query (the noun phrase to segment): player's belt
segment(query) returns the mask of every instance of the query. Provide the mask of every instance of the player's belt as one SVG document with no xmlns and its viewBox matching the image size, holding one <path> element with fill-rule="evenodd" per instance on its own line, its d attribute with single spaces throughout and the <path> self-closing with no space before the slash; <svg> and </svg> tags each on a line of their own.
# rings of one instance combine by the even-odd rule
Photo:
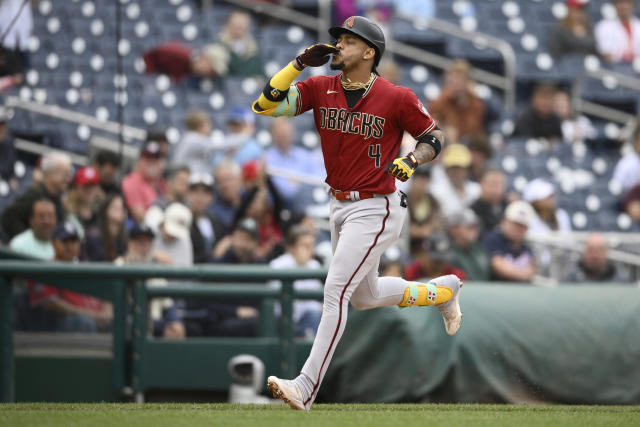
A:
<svg viewBox="0 0 640 427">
<path fill-rule="evenodd" d="M 356 191 L 346 191 L 336 190 L 331 187 L 331 193 L 337 200 L 342 201 L 355 201 L 364 199 L 375 198 L 375 193 Z"/>
</svg>

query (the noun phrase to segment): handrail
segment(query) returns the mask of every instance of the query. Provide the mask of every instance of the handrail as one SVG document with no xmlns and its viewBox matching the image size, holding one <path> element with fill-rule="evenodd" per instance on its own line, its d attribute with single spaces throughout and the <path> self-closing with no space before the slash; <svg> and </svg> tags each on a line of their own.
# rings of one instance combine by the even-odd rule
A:
<svg viewBox="0 0 640 427">
<path fill-rule="evenodd" d="M 603 80 L 607 78 L 614 79 L 616 85 L 617 85 L 640 92 L 640 79 L 634 78 L 611 70 L 601 69 L 591 71 L 585 70 L 577 76 L 572 85 L 571 94 L 572 92 L 572 103 L 575 110 L 612 121 L 625 124 L 634 119 L 634 115 L 599 104 L 582 99 L 581 96 L 584 80 L 588 78 Z"/>
</svg>

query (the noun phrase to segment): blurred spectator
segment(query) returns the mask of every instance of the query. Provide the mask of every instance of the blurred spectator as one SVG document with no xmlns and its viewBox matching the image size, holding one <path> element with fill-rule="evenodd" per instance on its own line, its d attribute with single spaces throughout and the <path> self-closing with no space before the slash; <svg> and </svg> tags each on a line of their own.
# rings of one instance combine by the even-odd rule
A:
<svg viewBox="0 0 640 427">
<path fill-rule="evenodd" d="M 242 202 L 243 191 L 242 184 L 241 169 L 239 165 L 232 161 L 226 161 L 219 164 L 214 171 L 215 200 L 209 210 L 210 214 L 222 222 L 227 229 L 232 229 L 236 210 L 239 209 Z"/>
<path fill-rule="evenodd" d="M 163 219 L 163 213 L 170 204 L 175 203 L 180 203 L 186 205 L 186 198 L 189 187 L 190 170 L 188 166 L 176 166 L 166 171 L 164 178 L 164 185 L 166 189 L 166 193 L 155 200 L 147 211 L 144 218 L 144 222 L 157 232 L 160 224 Z"/>
<path fill-rule="evenodd" d="M 185 120 L 186 130 L 181 140 L 177 145 L 173 154 L 171 162 L 174 165 L 188 165 L 191 172 L 210 173 L 212 161 L 215 150 L 215 146 L 211 138 L 212 126 L 211 120 L 205 112 L 196 110 L 188 112 Z"/>
<path fill-rule="evenodd" d="M 507 281 L 530 282 L 537 270 L 537 265 L 532 251 L 525 243 L 525 237 L 529 226 L 533 220 L 535 213 L 530 205 L 523 201 L 514 201 L 507 206 L 504 216 L 500 224 L 499 228 L 484 235 L 482 242 L 489 255 L 493 280 Z"/>
<path fill-rule="evenodd" d="M 221 150 L 214 155 L 213 165 L 217 165 L 226 158 L 231 158 L 240 165 L 244 165 L 247 162 L 260 159 L 263 152 L 263 148 L 257 141 L 255 137 L 255 115 L 249 109 L 241 107 L 237 107 L 229 112 L 227 119 L 227 132 L 223 146 L 218 149 Z"/>
<path fill-rule="evenodd" d="M 555 190 L 553 185 L 547 181 L 541 178 L 537 178 L 528 183 L 523 192 L 523 199 L 532 206 L 535 213 L 529 224 L 528 231 L 529 234 L 545 233 L 552 230 L 566 232 L 571 230 L 571 222 L 569 216 L 565 210 L 556 207 Z"/>
<path fill-rule="evenodd" d="M 480 233 L 483 234 L 494 229 L 501 220 L 505 209 L 507 205 L 506 190 L 506 178 L 504 172 L 498 168 L 489 168 L 484 173 L 480 181 L 481 193 L 478 199 L 471 205 L 471 209 L 475 212 L 479 220 Z"/>
<path fill-rule="evenodd" d="M 179 267 L 188 267 L 193 265 L 193 249 L 190 236 L 192 217 L 190 210 L 184 205 L 180 203 L 173 203 L 167 207 L 164 213 L 163 220 L 153 243 L 153 251 L 157 255 L 167 256 L 171 265 Z"/>
<path fill-rule="evenodd" d="M 160 150 L 160 154 L 163 159 L 168 159 L 170 150 L 170 144 L 167 138 L 165 129 L 161 127 L 153 127 L 147 131 L 147 135 L 146 139 L 146 143 L 155 142 L 159 145 Z"/>
<path fill-rule="evenodd" d="M 191 175 L 189 182 L 189 189 L 187 195 L 188 205 L 193 218 L 190 233 L 193 248 L 194 264 L 211 262 L 213 258 L 213 247 L 226 235 L 227 230 L 223 224 L 216 218 L 207 213 L 207 208 L 211 203 L 213 199 L 213 178 L 208 174 L 195 173 Z"/>
<path fill-rule="evenodd" d="M 562 123 L 560 118 L 553 110 L 554 97 L 557 91 L 556 86 L 544 83 L 536 86 L 531 98 L 531 104 L 519 117 L 516 122 L 513 136 L 519 136 L 541 138 L 545 138 L 551 141 L 562 138 Z"/>
<path fill-rule="evenodd" d="M 192 76 L 202 78 L 214 78 L 226 74 L 229 60 L 229 53 L 221 46 L 210 44 L 200 49 L 188 46 L 180 42 L 170 41 L 153 47 L 142 54 L 145 64 L 145 72 L 152 74 L 158 73 L 167 75 L 177 83 Z"/>
<path fill-rule="evenodd" d="M 166 190 L 162 178 L 165 165 L 161 153 L 159 144 L 153 141 L 145 143 L 141 152 L 134 171 L 125 176 L 122 182 L 122 190 L 125 200 L 128 209 L 135 222 L 141 222 L 145 215 L 146 211 L 157 198 L 165 193 Z"/>
<path fill-rule="evenodd" d="M 392 83 L 396 85 L 400 83 L 401 79 L 401 70 L 399 66 L 396 62 L 391 59 L 385 59 L 387 60 L 382 60 L 380 64 L 377 68 L 380 76 Z"/>
<path fill-rule="evenodd" d="M 85 230 L 95 224 L 98 205 L 102 196 L 99 184 L 100 178 L 96 169 L 91 166 L 88 166 L 79 168 L 74 177 L 72 187 L 63 198 L 63 203 L 65 208 L 68 213 L 67 220 L 75 225 L 82 241 L 86 235 Z"/>
<path fill-rule="evenodd" d="M 108 330 L 113 318 L 113 311 L 111 303 L 105 302 L 90 296 L 43 284 L 29 283 L 28 289 L 29 293 L 29 302 L 32 310 L 47 315 L 47 328 L 61 332 L 95 332 Z M 81 246 L 81 241 L 78 233 L 74 225 L 68 222 L 58 224 L 53 234 L 53 244 L 55 251 L 54 261 L 77 262 Z"/>
<path fill-rule="evenodd" d="M 467 147 L 461 144 L 452 144 L 445 147 L 443 151 L 441 165 L 435 165 L 432 169 L 432 177 L 431 192 L 438 201 L 444 217 L 461 212 L 475 202 L 480 194 L 480 185 L 469 180 L 469 168 L 471 164 L 471 153 Z"/>
<path fill-rule="evenodd" d="M 9 183 L 10 187 L 14 190 L 18 189 L 19 184 L 15 176 L 15 172 L 14 171 L 17 158 L 16 150 L 14 144 L 14 140 L 8 128 L 8 124 L 10 117 L 9 113 L 5 108 L 0 106 L 0 152 L 3 154 L 0 157 L 0 179 L 1 179 Z"/>
<path fill-rule="evenodd" d="M 127 249 L 123 257 L 116 259 L 115 261 L 117 265 L 126 264 L 144 264 L 156 262 L 153 255 L 152 247 L 155 234 L 153 230 L 144 223 L 134 224 L 128 232 Z"/>
<path fill-rule="evenodd" d="M 33 22 L 31 6 L 30 2 L 19 0 L 3 0 L 0 4 L 0 33 L 3 37 L 0 49 L 0 91 L 22 84 L 24 76 L 24 70 L 29 67 L 29 43 L 33 27 Z"/>
<path fill-rule="evenodd" d="M 41 259 L 49 260 L 54 257 L 54 249 L 52 245 L 51 238 L 53 232 L 56 226 L 56 212 L 55 205 L 47 196 L 40 195 L 31 202 L 30 211 L 27 216 L 29 224 L 29 228 L 14 236 L 11 240 L 9 245 L 11 249 L 22 254 Z"/>
<path fill-rule="evenodd" d="M 357 4 L 357 0 L 335 0 L 333 6 L 334 16 L 335 22 L 342 23 L 348 18 L 352 16 L 360 14 L 360 11 Z"/>
<path fill-rule="evenodd" d="M 614 170 L 613 177 L 614 180 L 621 184 L 624 195 L 633 187 L 640 184 L 640 120 L 637 121 L 633 136 L 633 149 L 621 158 L 616 165 Z"/>
<path fill-rule="evenodd" d="M 283 239 L 283 233 L 272 203 L 265 188 L 256 188 L 247 198 L 249 202 L 243 216 L 254 219 L 258 227 L 258 247 L 256 250 L 256 256 L 261 259 L 269 259 L 276 249 L 276 246 L 280 245 Z"/>
<path fill-rule="evenodd" d="M 470 77 L 470 64 L 463 60 L 455 60 L 446 73 L 444 82 L 440 96 L 429 104 L 429 112 L 440 126 L 451 136 L 450 141 L 456 142 L 462 137 L 473 137 L 485 135 L 486 107 L 483 101 L 475 94 L 474 83 Z"/>
<path fill-rule="evenodd" d="M 319 167 L 309 151 L 301 147 L 294 145 L 294 128 L 291 120 L 285 117 L 280 117 L 273 120 L 271 130 L 273 145 L 266 150 L 266 162 L 267 166 L 286 170 L 288 172 L 310 175 L 320 175 Z M 291 179 L 280 177 L 274 177 L 273 182 L 280 195 L 284 198 L 287 206 L 291 206 L 296 193 L 302 188 L 302 184 Z"/>
<path fill-rule="evenodd" d="M 472 181 L 479 183 L 484 173 L 487 166 L 487 162 L 492 158 L 492 149 L 486 137 L 482 136 L 476 136 L 468 139 L 467 145 L 471 154 L 471 164 L 469 170 L 469 176 Z"/>
<path fill-rule="evenodd" d="M 606 61 L 615 63 L 622 62 L 632 62 L 640 53 L 640 20 L 633 14 L 635 13 L 634 0 L 612 0 L 617 13 L 616 17 L 612 19 L 603 19 L 596 25 L 595 32 L 596 41 L 599 52 Z"/>
<path fill-rule="evenodd" d="M 215 261 L 219 263 L 241 264 L 246 263 L 258 263 L 264 261 L 257 256 L 259 234 L 257 225 L 255 220 L 250 218 L 243 218 L 237 225 L 231 234 L 222 239 L 215 249 Z"/>
<path fill-rule="evenodd" d="M 636 222 L 640 222 L 640 184 L 635 186 L 630 190 L 627 193 L 623 201 L 623 207 L 626 213 Z"/>
<path fill-rule="evenodd" d="M 561 127 L 564 141 L 568 143 L 572 143 L 589 139 L 595 139 L 596 135 L 596 130 L 592 125 L 591 121 L 584 115 L 576 113 L 572 106 L 570 95 L 564 91 L 559 91 L 554 95 L 553 107 L 555 114 L 559 116 L 562 121 Z"/>
<path fill-rule="evenodd" d="M 552 28 L 548 43 L 548 47 L 551 54 L 558 58 L 568 55 L 587 55 L 596 53 L 596 46 L 594 33 L 586 10 L 588 4 L 588 0 L 566 0 L 567 15 Z"/>
<path fill-rule="evenodd" d="M 451 266 L 450 262 L 451 258 L 450 245 L 446 235 L 442 232 L 437 232 L 421 241 L 414 241 L 411 246 L 411 255 L 415 260 L 405 266 L 405 279 L 411 281 L 422 279 L 427 279 L 449 274 L 454 274 L 463 280 L 466 279 L 465 273 L 460 269 Z"/>
<path fill-rule="evenodd" d="M 217 36 L 216 43 L 226 48 L 229 54 L 228 62 L 225 63 L 222 57 L 218 58 L 217 68 L 220 70 L 220 74 L 236 77 L 261 76 L 264 77 L 264 69 L 257 42 L 250 33 L 251 17 L 247 12 L 237 10 L 230 13 L 222 30 Z"/>
<path fill-rule="evenodd" d="M 380 259 L 378 270 L 379 276 L 383 277 L 387 276 L 404 278 L 404 255 L 398 247 L 392 246 L 383 253 Z"/>
<path fill-rule="evenodd" d="M 288 229 L 286 241 L 286 252 L 270 262 L 269 266 L 274 269 L 312 268 L 316 269 L 321 267 L 320 263 L 313 258 L 315 243 L 315 234 L 304 226 L 296 225 Z M 316 300 L 295 300 L 293 310 L 293 317 L 296 327 L 296 336 L 312 339 L 316 334 L 322 311 L 322 303 Z M 321 281 L 316 279 L 306 279 L 293 281 L 294 290 L 322 290 L 323 286 Z M 281 288 L 281 281 L 272 281 L 269 286 Z M 279 305 L 276 311 L 280 311 Z"/>
<path fill-rule="evenodd" d="M 426 164 L 416 169 L 416 170 L 410 181 L 410 185 L 407 196 L 408 200 L 409 230 L 409 235 L 410 241 L 418 240 L 422 240 L 431 235 L 434 231 L 442 228 L 442 215 L 439 203 L 428 191 L 430 178 L 430 169 Z"/>
<path fill-rule="evenodd" d="M 608 245 L 604 236 L 598 233 L 592 233 L 587 238 L 581 258 L 571 271 L 563 278 L 563 282 L 573 283 L 590 282 L 604 282 L 617 283 L 630 282 L 630 278 L 621 273 L 616 267 L 614 263 L 608 260 Z"/>
<path fill-rule="evenodd" d="M 116 194 L 121 193 L 120 185 L 118 181 L 118 175 L 120 162 L 119 155 L 112 151 L 108 151 L 99 151 L 95 158 L 94 166 L 98 172 L 98 175 L 100 179 L 100 187 L 105 195 Z"/>
<path fill-rule="evenodd" d="M 485 281 L 490 279 L 490 275 L 491 269 L 488 255 L 484 247 L 479 243 L 478 222 L 477 218 L 472 210 L 467 209 L 461 213 L 455 214 L 446 219 L 447 232 L 450 238 L 451 244 L 451 264 L 465 272 L 468 280 L 472 280 Z"/>
<path fill-rule="evenodd" d="M 3 229 L 10 239 L 20 233 L 29 227 L 28 221 L 29 221 L 32 205 L 35 200 L 45 196 L 52 200 L 55 206 L 56 216 L 57 221 L 62 222 L 66 217 L 66 212 L 62 203 L 62 195 L 67 188 L 72 178 L 72 167 L 70 157 L 66 154 L 59 152 L 50 152 L 43 157 L 40 166 L 42 173 L 42 182 L 37 184 L 30 188 L 23 194 L 17 198 L 3 211 L 1 220 Z"/>
<path fill-rule="evenodd" d="M 112 192 L 101 204 L 97 213 L 97 224 L 91 227 L 86 230 L 86 237 L 84 245 L 84 253 L 88 261 L 113 261 L 124 254 L 127 248 L 126 237 L 126 227 L 127 213 L 124 204 L 123 196 Z"/>
</svg>

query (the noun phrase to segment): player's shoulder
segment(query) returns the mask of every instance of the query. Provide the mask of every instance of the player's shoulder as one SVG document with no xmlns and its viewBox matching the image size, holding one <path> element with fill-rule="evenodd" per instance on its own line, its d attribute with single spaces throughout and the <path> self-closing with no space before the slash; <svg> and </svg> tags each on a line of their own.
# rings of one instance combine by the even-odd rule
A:
<svg viewBox="0 0 640 427">
<path fill-rule="evenodd" d="M 375 84 L 379 89 L 384 90 L 387 94 L 401 98 L 405 97 L 409 94 L 413 94 L 412 90 L 408 88 L 403 86 L 397 85 L 382 77 L 378 76 L 376 79 Z"/>
</svg>

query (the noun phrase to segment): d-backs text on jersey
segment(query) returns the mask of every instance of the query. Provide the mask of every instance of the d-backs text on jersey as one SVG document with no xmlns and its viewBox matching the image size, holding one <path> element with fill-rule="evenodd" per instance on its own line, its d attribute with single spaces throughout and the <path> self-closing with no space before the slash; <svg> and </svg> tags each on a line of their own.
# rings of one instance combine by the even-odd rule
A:
<svg viewBox="0 0 640 427">
<path fill-rule="evenodd" d="M 320 114 L 321 126 L 322 129 L 336 130 L 344 133 L 359 134 L 363 136 L 365 140 L 371 137 L 379 139 L 383 136 L 383 130 L 385 122 L 385 118 L 362 112 L 349 112 L 345 109 L 319 107 Z"/>
</svg>

